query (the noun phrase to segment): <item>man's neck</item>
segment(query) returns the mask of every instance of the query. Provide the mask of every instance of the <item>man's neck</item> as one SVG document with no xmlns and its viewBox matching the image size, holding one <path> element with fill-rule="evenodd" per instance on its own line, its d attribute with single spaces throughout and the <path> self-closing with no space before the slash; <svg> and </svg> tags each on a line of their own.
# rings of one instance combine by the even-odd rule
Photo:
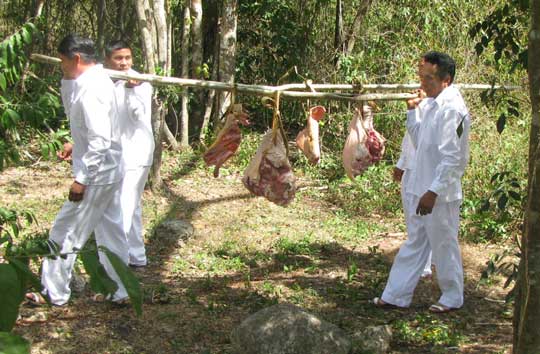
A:
<svg viewBox="0 0 540 354">
<path fill-rule="evenodd" d="M 75 78 L 75 79 L 79 77 L 88 70 L 95 66 L 96 64 L 92 62 L 93 63 L 80 63 L 78 67 L 77 74 Z"/>
</svg>

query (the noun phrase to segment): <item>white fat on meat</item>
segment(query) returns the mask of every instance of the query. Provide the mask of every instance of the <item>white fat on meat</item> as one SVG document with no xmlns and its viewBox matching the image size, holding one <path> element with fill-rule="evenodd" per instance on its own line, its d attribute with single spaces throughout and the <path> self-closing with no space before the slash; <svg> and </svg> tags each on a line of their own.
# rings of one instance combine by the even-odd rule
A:
<svg viewBox="0 0 540 354">
<path fill-rule="evenodd" d="M 355 109 L 354 115 L 349 127 L 349 134 L 345 143 L 343 154 L 343 164 L 348 177 L 352 179 L 361 174 L 370 166 L 379 161 L 384 153 L 385 147 L 384 148 L 385 141 L 384 137 L 374 129 L 373 122 L 373 113 L 370 106 L 364 105 L 361 110 Z"/>
<path fill-rule="evenodd" d="M 324 117 L 326 111 L 323 106 L 315 106 L 310 109 L 310 113 L 307 120 L 307 127 L 300 131 L 296 138 L 296 143 L 298 147 L 313 165 L 318 164 L 320 157 L 319 128 L 318 122 Z"/>
</svg>

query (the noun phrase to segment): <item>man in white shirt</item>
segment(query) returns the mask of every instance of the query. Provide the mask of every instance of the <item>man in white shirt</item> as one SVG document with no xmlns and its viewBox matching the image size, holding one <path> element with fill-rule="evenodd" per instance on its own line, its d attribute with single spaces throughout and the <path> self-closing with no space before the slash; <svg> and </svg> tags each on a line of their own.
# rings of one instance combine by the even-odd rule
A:
<svg viewBox="0 0 540 354">
<path fill-rule="evenodd" d="M 106 234 L 96 234 L 96 242 L 98 246 L 105 246 L 127 264 L 127 241 L 121 225 L 122 217 L 120 210 L 120 185 L 123 175 L 121 162 L 122 154 L 117 119 L 117 110 L 113 83 L 99 65 L 95 65 L 95 48 L 92 40 L 74 35 L 69 35 L 60 42 L 58 49 L 63 73 L 61 92 L 64 106 L 70 121 L 70 129 L 74 144 L 67 144 L 64 151 L 58 155 L 64 159 L 72 158 L 72 169 L 74 180 L 69 191 L 69 196 L 56 218 L 49 234 L 49 239 L 55 242 L 66 257 L 48 258 L 43 260 L 41 281 L 44 288 L 43 294 L 48 296 L 52 304 L 60 306 L 66 304 L 70 297 L 71 291 L 69 286 L 77 251 L 82 249 L 91 234 L 98 225 L 103 225 L 110 231 Z M 128 296 L 126 290 L 108 259 L 103 253 L 99 252 L 100 260 L 108 274 L 119 287 L 110 299 L 116 302 L 124 302 Z M 35 303 L 43 305 L 44 299 L 41 293 L 27 293 L 26 298 Z"/>
<path fill-rule="evenodd" d="M 154 143 L 151 122 L 151 109 L 152 87 L 148 82 L 116 80 L 115 85 L 115 91 L 118 103 L 120 127 L 123 153 L 123 163 L 125 171 L 125 176 L 122 183 L 121 194 L 121 203 L 124 230 L 127 236 L 129 247 L 129 264 L 133 266 L 145 266 L 147 262 L 143 237 L 143 232 L 141 198 L 153 159 Z M 136 73 L 131 67 L 133 63 L 131 49 L 124 41 L 116 41 L 107 45 L 105 49 L 105 59 L 104 66 L 109 69 L 121 71 L 128 73 Z"/>
<path fill-rule="evenodd" d="M 423 56 L 419 70 L 421 87 L 427 97 L 408 100 L 407 131 L 416 150 L 415 163 L 405 187 L 406 193 L 413 194 L 408 203 L 409 216 L 407 220 L 408 239 L 401 247 L 394 261 L 386 287 L 381 297 L 373 300 L 374 304 L 381 307 L 386 306 L 408 307 L 412 300 L 415 289 L 431 249 L 433 253 L 433 262 L 436 268 L 438 284 L 442 294 L 437 303 L 430 306 L 429 311 L 442 313 L 460 308 L 463 304 L 463 271 L 461 255 L 457 237 L 459 228 L 459 210 L 462 199 L 461 179 L 469 159 L 469 150 L 468 139 L 470 127 L 470 117 L 462 96 L 452 84 L 455 73 L 455 61 L 445 53 L 429 52 Z"/>
</svg>

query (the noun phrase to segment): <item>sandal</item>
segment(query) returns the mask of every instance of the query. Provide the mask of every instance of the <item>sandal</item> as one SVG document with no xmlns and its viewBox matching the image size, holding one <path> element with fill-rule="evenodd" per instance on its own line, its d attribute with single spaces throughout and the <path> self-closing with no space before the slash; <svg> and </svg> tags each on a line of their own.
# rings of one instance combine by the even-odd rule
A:
<svg viewBox="0 0 540 354">
<path fill-rule="evenodd" d="M 44 296 L 41 293 L 37 292 L 31 292 L 25 294 L 25 298 L 28 304 L 30 304 L 34 306 L 42 306 L 47 304 L 48 303 Z"/>
<path fill-rule="evenodd" d="M 104 295 L 106 294 L 99 293 L 97 293 L 92 296 L 92 301 L 98 303 L 102 303 L 110 299 L 110 295 L 108 296 Z"/>
<path fill-rule="evenodd" d="M 112 296 L 110 295 L 106 295 L 101 293 L 97 293 L 92 296 L 92 301 L 99 303 L 110 302 L 116 305 L 124 306 L 129 304 L 129 297 L 127 297 L 120 299 L 116 300 L 112 300 Z"/>
<path fill-rule="evenodd" d="M 396 305 L 395 305 L 385 302 L 380 298 L 378 297 L 374 297 L 376 298 L 373 298 L 372 302 L 374 305 L 376 307 L 384 309 L 397 309 L 400 307 Z"/>
<path fill-rule="evenodd" d="M 458 309 L 445 306 L 439 303 L 435 303 L 437 304 L 433 304 L 429 307 L 429 311 L 432 313 L 436 313 L 438 314 L 447 313 Z"/>
</svg>

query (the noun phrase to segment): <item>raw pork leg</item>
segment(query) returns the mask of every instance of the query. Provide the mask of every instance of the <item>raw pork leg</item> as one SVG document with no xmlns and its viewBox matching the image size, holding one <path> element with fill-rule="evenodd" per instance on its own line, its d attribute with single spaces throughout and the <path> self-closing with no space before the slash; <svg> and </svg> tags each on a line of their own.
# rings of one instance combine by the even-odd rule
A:
<svg viewBox="0 0 540 354">
<path fill-rule="evenodd" d="M 310 114 L 307 120 L 307 127 L 300 131 L 296 138 L 296 143 L 299 148 L 313 165 L 317 164 L 320 158 L 319 129 L 318 121 L 319 121 L 323 118 L 326 111 L 324 107 L 320 106 L 315 106 L 310 109 Z"/>
<path fill-rule="evenodd" d="M 364 105 L 361 112 L 356 109 L 349 127 L 349 134 L 345 143 L 343 154 L 343 164 L 346 172 L 349 178 L 353 179 L 364 172 L 367 168 L 381 159 L 384 152 L 384 146 L 385 140 L 380 133 L 375 130 L 373 126 L 373 114 L 370 106 Z"/>
</svg>

